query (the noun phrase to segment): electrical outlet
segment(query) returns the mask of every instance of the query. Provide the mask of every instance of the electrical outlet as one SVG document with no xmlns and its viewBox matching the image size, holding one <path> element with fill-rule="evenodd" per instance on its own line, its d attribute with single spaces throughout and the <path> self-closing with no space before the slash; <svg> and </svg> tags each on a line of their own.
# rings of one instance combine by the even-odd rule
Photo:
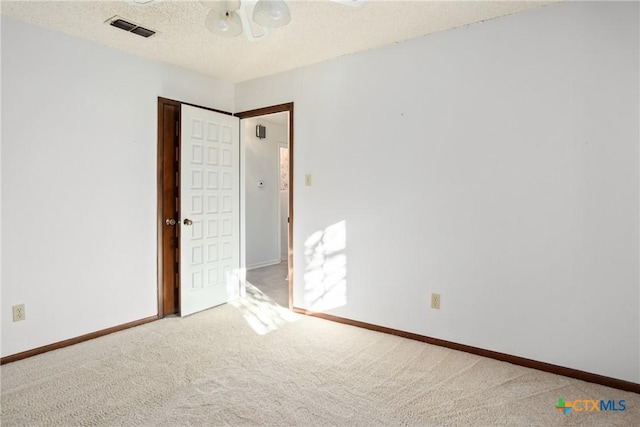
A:
<svg viewBox="0 0 640 427">
<path fill-rule="evenodd" d="M 305 186 L 311 186 L 312 184 L 312 176 L 310 174 L 306 174 L 308 175 L 305 175 Z"/>
<path fill-rule="evenodd" d="M 15 305 L 12 307 L 13 313 L 13 321 L 15 322 L 25 320 L 26 316 L 25 312 L 25 308 L 24 304 L 18 304 L 20 305 Z"/>
<path fill-rule="evenodd" d="M 431 308 L 436 309 L 440 309 L 440 307 L 441 299 L 440 294 L 432 293 L 431 296 Z"/>
</svg>

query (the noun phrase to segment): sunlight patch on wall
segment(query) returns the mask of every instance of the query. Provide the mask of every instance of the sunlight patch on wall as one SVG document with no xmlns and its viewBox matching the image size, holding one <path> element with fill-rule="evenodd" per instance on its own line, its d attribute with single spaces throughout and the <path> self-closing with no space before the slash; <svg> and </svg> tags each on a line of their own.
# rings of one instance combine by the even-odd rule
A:
<svg viewBox="0 0 640 427">
<path fill-rule="evenodd" d="M 304 299 L 306 308 L 313 311 L 322 311 L 344 306 L 347 302 L 347 286 L 346 231 L 346 221 L 342 221 L 329 226 L 322 231 L 318 231 L 309 236 L 305 242 L 305 271 L 304 276 L 305 286 Z"/>
<path fill-rule="evenodd" d="M 280 191 L 285 192 L 289 191 L 289 147 L 279 146 L 279 156 L 280 178 Z"/>
<path fill-rule="evenodd" d="M 300 316 L 279 305 L 250 283 L 246 281 L 246 290 L 245 295 L 230 302 L 230 304 L 239 309 L 242 313 L 245 320 L 258 335 L 264 335 L 277 329 L 286 324 L 297 321 Z"/>
</svg>

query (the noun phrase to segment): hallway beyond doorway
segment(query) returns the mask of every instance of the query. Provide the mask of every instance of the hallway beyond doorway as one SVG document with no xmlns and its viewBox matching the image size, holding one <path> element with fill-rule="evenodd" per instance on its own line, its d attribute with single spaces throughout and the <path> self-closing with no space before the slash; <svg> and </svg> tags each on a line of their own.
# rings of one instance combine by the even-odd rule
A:
<svg viewBox="0 0 640 427">
<path fill-rule="evenodd" d="M 276 303 L 281 306 L 287 308 L 289 307 L 289 284 L 287 276 L 288 265 L 286 261 L 276 264 L 247 271 L 247 281 L 256 287 L 270 298 Z"/>
</svg>

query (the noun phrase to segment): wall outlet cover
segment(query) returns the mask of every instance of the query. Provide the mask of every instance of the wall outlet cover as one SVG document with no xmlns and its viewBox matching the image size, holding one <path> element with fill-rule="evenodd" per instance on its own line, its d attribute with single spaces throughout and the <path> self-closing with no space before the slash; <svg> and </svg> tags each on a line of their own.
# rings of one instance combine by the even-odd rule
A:
<svg viewBox="0 0 640 427">
<path fill-rule="evenodd" d="M 16 305 L 12 306 L 13 314 L 13 321 L 15 322 L 25 320 L 26 318 L 25 308 L 24 304 L 18 304 L 20 305 Z"/>
<path fill-rule="evenodd" d="M 440 294 L 432 293 L 431 296 L 431 308 L 436 309 L 440 309 L 440 307 L 441 299 Z"/>
</svg>

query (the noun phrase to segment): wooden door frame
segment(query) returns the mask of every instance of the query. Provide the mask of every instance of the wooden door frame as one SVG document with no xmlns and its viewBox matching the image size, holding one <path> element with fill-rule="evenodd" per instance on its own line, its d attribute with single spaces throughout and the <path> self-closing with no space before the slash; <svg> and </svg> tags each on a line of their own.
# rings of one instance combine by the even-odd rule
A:
<svg viewBox="0 0 640 427">
<path fill-rule="evenodd" d="M 294 213 L 293 205 L 294 183 L 294 106 L 294 102 L 282 104 L 241 112 L 235 114 L 240 120 L 260 116 L 276 113 L 285 112 L 289 112 L 289 125 L 288 129 L 289 137 L 289 194 L 288 213 L 289 217 L 288 230 L 288 276 L 289 298 L 289 309 L 293 311 L 293 235 Z M 246 243 L 246 235 L 245 237 L 245 245 Z"/>
<path fill-rule="evenodd" d="M 164 121 L 164 110 L 165 106 L 172 106 L 177 108 L 177 120 L 175 124 L 177 130 L 178 150 L 179 151 L 181 140 L 180 130 L 181 126 L 181 105 L 187 105 L 231 116 L 232 113 L 189 103 L 179 101 L 161 97 L 158 97 L 157 159 L 157 278 L 158 318 L 160 319 L 172 313 L 165 312 L 164 308 L 166 295 L 164 288 L 165 283 L 164 280 L 165 268 L 169 268 L 168 265 L 176 264 L 178 267 L 178 276 L 177 281 L 178 291 L 177 295 L 178 300 L 176 303 L 179 309 L 179 265 L 180 261 L 179 252 L 179 248 L 174 254 L 173 259 L 165 260 L 164 251 L 164 246 L 171 243 L 164 240 L 163 231 L 166 226 L 163 211 L 165 199 L 164 177 L 166 173 L 175 173 L 175 170 L 169 171 L 165 170 L 164 165 L 164 150 L 165 146 L 164 135 L 165 126 L 170 125 Z M 180 168 L 179 157 L 176 157 L 178 175 L 176 179 L 178 191 L 176 205 L 176 210 L 179 214 L 180 181 L 179 176 Z"/>
</svg>

